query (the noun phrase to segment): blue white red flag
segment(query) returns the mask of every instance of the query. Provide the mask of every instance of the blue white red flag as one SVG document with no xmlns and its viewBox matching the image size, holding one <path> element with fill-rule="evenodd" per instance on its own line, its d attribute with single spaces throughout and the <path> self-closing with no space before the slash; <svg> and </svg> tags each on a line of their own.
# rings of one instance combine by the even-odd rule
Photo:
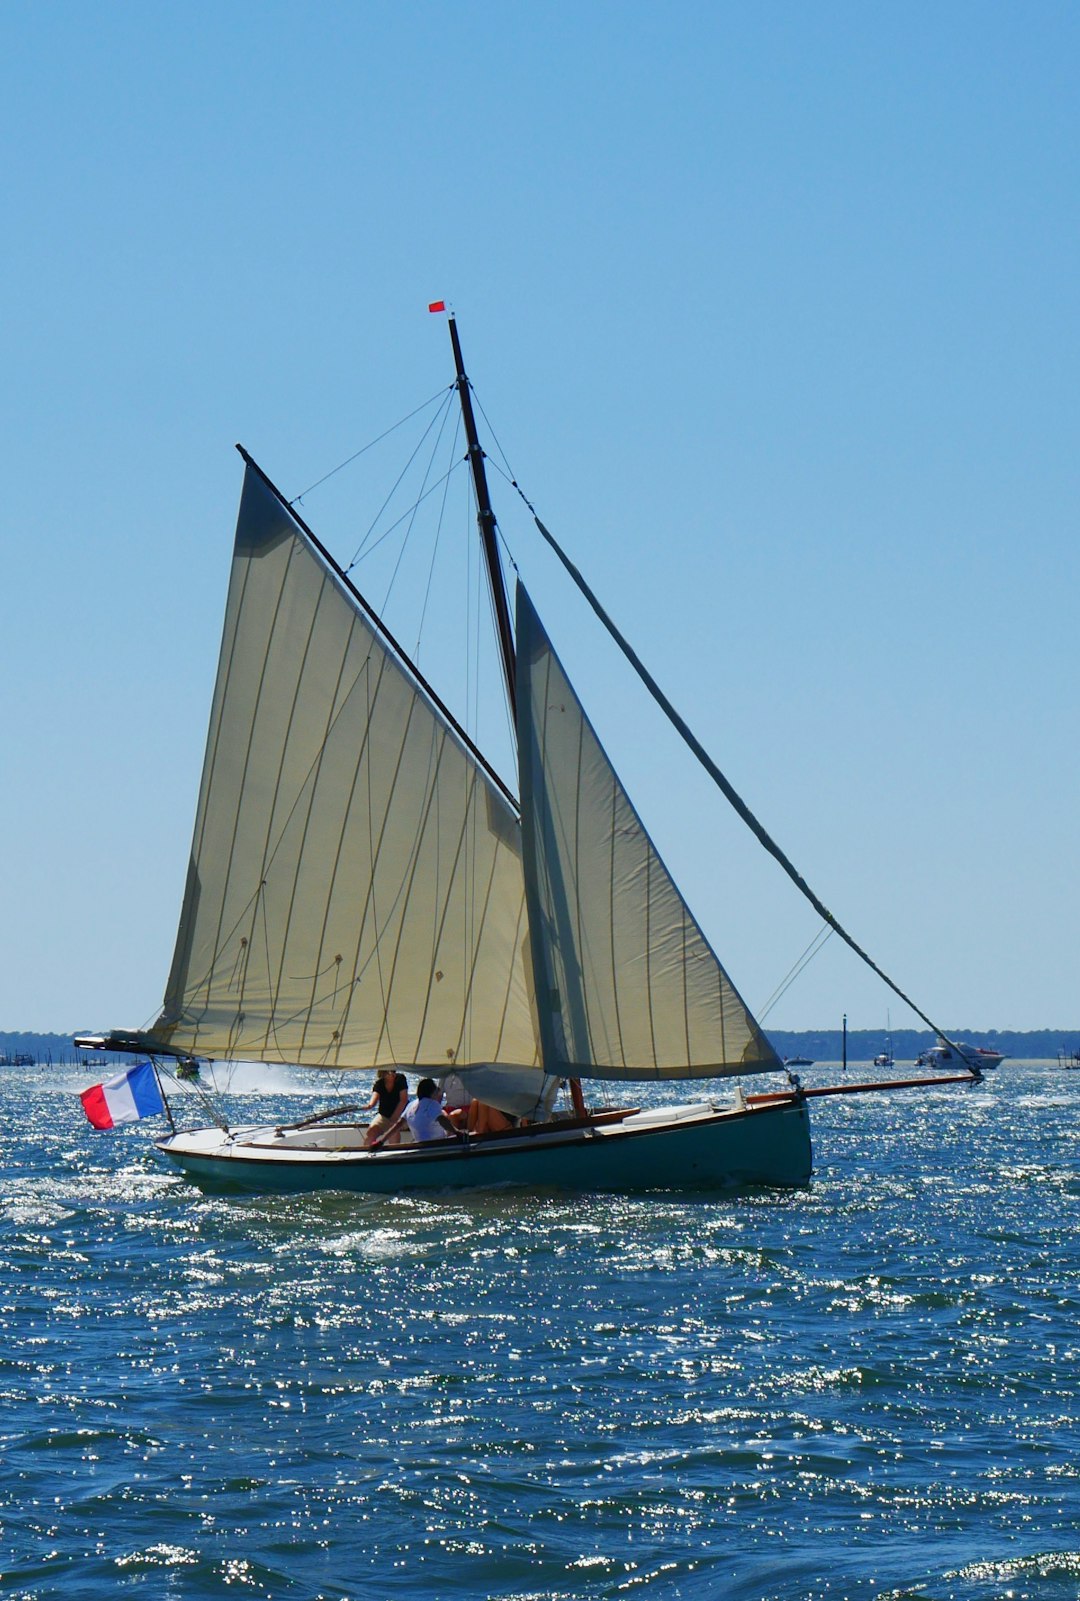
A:
<svg viewBox="0 0 1080 1601">
<path fill-rule="evenodd" d="M 96 1129 L 109 1129 L 121 1123 L 135 1121 L 164 1111 L 164 1105 L 154 1069 L 150 1062 L 142 1062 L 100 1085 L 93 1086 L 82 1093 L 80 1098 L 87 1117 Z"/>
</svg>

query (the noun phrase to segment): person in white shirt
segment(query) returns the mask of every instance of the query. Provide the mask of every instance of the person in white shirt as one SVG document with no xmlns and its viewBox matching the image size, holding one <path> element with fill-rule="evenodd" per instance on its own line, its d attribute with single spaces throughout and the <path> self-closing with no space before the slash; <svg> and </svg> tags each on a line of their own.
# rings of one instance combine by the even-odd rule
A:
<svg viewBox="0 0 1080 1601">
<path fill-rule="evenodd" d="M 466 1135 L 458 1132 L 442 1108 L 442 1092 L 433 1079 L 425 1078 L 418 1082 L 415 1099 L 410 1101 L 379 1142 L 381 1144 L 388 1140 L 403 1116 L 417 1143 L 426 1143 L 456 1137 L 464 1139 Z"/>
</svg>

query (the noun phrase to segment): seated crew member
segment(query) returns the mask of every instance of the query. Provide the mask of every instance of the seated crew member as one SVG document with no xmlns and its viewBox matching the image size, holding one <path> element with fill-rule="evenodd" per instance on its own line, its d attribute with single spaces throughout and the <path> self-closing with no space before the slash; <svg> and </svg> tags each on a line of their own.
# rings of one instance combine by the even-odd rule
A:
<svg viewBox="0 0 1080 1601">
<path fill-rule="evenodd" d="M 453 1137 L 466 1138 L 465 1133 L 459 1133 L 442 1108 L 442 1091 L 433 1079 L 425 1078 L 418 1083 L 415 1100 L 411 1101 L 392 1126 L 390 1134 L 403 1116 L 418 1145 Z"/>
<path fill-rule="evenodd" d="M 369 1125 L 365 1141 L 368 1147 L 384 1137 L 395 1145 L 398 1138 L 390 1139 L 391 1129 L 404 1111 L 409 1099 L 406 1076 L 391 1066 L 380 1070 L 373 1087 L 371 1096 L 365 1110 L 370 1110 L 378 1103 L 378 1113 Z"/>
<path fill-rule="evenodd" d="M 474 1099 L 469 1106 L 467 1124 L 468 1132 L 477 1136 L 504 1131 L 513 1127 L 513 1120 L 501 1110 Z"/>
</svg>

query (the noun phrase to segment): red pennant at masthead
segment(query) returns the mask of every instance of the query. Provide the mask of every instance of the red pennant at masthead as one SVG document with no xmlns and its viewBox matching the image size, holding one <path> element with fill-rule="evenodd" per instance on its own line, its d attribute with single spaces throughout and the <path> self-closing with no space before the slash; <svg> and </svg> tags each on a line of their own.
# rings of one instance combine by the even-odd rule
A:
<svg viewBox="0 0 1080 1601">
<path fill-rule="evenodd" d="M 446 310 L 445 301 L 439 300 L 428 304 L 428 310 L 432 313 L 442 312 Z"/>
</svg>

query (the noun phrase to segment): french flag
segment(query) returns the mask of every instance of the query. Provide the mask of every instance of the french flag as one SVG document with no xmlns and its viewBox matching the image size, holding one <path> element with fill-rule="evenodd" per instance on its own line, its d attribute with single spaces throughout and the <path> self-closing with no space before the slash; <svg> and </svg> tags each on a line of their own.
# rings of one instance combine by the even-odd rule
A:
<svg viewBox="0 0 1080 1601">
<path fill-rule="evenodd" d="M 86 1116 L 96 1129 L 109 1129 L 119 1124 L 138 1120 L 164 1111 L 164 1105 L 154 1069 L 150 1062 L 143 1062 L 107 1081 L 83 1091 L 80 1097 Z"/>
</svg>

